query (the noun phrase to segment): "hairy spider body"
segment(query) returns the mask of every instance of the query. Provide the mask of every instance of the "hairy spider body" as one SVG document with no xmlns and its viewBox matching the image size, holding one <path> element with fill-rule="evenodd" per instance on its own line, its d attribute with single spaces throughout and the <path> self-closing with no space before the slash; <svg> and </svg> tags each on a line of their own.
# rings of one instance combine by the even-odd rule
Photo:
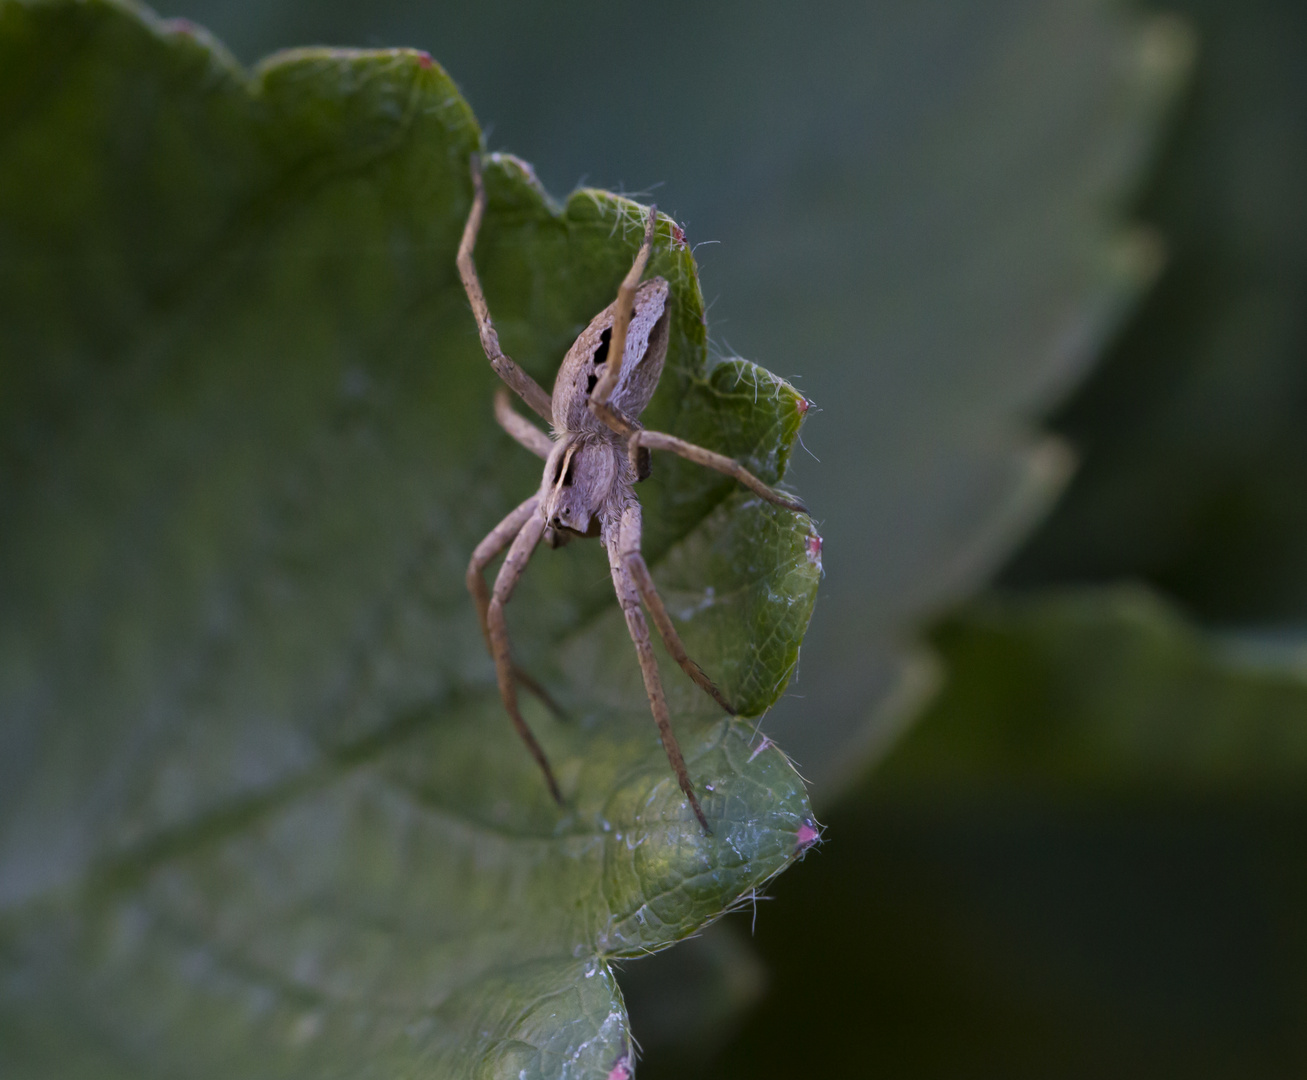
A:
<svg viewBox="0 0 1307 1080">
<path fill-rule="evenodd" d="M 668 651 L 685 673 L 729 713 L 735 713 L 728 701 L 684 649 L 641 554 L 642 516 L 633 485 L 650 475 L 650 449 L 667 450 L 731 476 L 767 500 L 797 512 L 808 512 L 797 499 L 769 488 L 732 459 L 666 434 L 644 430 L 638 421 L 656 389 L 665 362 L 669 335 L 669 287 L 662 277 L 639 283 L 652 248 L 657 210 L 650 208 L 643 243 L 613 302 L 589 323 L 565 356 L 550 396 L 501 350 L 478 279 L 472 254 L 486 202 L 478 157 L 470 162 L 475 195 L 458 254 L 458 266 L 488 360 L 506 385 L 495 396 L 495 418 L 516 441 L 546 461 L 539 491 L 514 509 L 475 549 L 466 576 L 495 665 L 500 694 L 514 725 L 543 772 L 552 796 L 561 804 L 563 799 L 544 752 L 521 716 L 517 700 L 517 683 L 549 702 L 543 690 L 513 664 L 503 610 L 532 553 L 541 540 L 555 548 L 575 537 L 598 537 L 607 549 L 614 588 L 637 653 L 651 709 L 665 750 L 680 787 L 704 830 L 710 831 L 673 732 L 642 603 L 651 616 Z M 507 389 L 511 389 L 552 427 L 552 438 L 513 410 Z M 505 548 L 509 548 L 491 591 L 486 588 L 484 570 Z"/>
</svg>

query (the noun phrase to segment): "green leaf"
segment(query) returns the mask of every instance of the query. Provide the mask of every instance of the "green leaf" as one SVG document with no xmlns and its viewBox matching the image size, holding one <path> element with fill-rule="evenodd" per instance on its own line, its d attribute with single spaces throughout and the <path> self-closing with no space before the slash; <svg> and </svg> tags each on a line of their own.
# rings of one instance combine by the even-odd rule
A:
<svg viewBox="0 0 1307 1080">
<path fill-rule="evenodd" d="M 1218 795 L 1297 794 L 1307 767 L 1307 672 L 1300 650 L 1250 639 L 1209 637 L 1146 588 L 1123 586 L 1110 589 L 1052 590 L 1032 598 L 992 597 L 939 626 L 933 638 L 949 664 L 949 684 L 918 730 L 890 757 L 875 778 L 877 787 L 960 797 L 969 791 L 1023 788 L 1053 793 L 1106 796 L 1140 792 Z"/>
<path fill-rule="evenodd" d="M 1201 44 L 1191 93 L 1141 211 L 1166 237 L 1169 264 L 1155 291 L 1108 356 L 1103 367 L 1058 419 L 1058 427 L 1084 451 L 1085 463 L 1065 501 L 1008 572 L 1008 581 L 1021 587 L 1130 578 L 1148 580 L 1209 621 L 1304 623 L 1307 615 L 1307 378 L 1303 360 L 1307 352 L 1307 222 L 1301 193 L 1307 184 L 1307 10 L 1295 0 L 1263 0 L 1229 5 L 1197 0 L 1166 4 L 1192 20 Z"/>
<path fill-rule="evenodd" d="M 468 160 L 482 136 L 451 81 L 423 53 L 305 50 L 270 58 L 248 79 L 209 36 L 120 0 L 0 2 L 0 752 L 0 1061 L 6 1074 L 37 1076 L 606 1076 L 630 1054 L 625 1012 L 609 961 L 658 949 L 695 931 L 799 856 L 810 812 L 799 776 L 747 721 L 724 719 L 672 664 L 663 668 L 679 737 L 714 833 L 705 837 L 687 808 L 661 749 L 597 544 L 538 554 L 509 610 L 517 657 L 566 706 L 567 720 L 524 704 L 567 797 L 560 811 L 505 718 L 462 576 L 474 544 L 539 482 L 539 465 L 493 425 L 489 371 L 453 263 L 470 200 Z M 718 475 L 660 458 L 645 486 L 646 552 L 690 651 L 750 717 L 775 701 L 793 668 L 820 572 L 819 546 L 807 520 L 760 503 Z M 547 385 L 569 341 L 611 297 L 639 242 L 641 211 L 629 201 L 587 189 L 554 206 L 523 163 L 501 156 L 488 164 L 490 206 L 476 257 L 505 349 Z M 745 362 L 708 363 L 702 300 L 689 250 L 663 218 L 651 270 L 672 282 L 673 322 L 667 369 L 646 421 L 737 457 L 772 483 L 783 474 L 807 403 L 786 383 Z"/>
</svg>

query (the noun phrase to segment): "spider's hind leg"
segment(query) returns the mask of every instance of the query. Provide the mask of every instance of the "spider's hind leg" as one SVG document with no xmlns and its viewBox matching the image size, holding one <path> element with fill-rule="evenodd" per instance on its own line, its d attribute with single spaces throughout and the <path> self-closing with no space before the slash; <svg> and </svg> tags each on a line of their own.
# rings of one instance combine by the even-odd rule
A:
<svg viewBox="0 0 1307 1080">
<path fill-rule="evenodd" d="M 543 460 L 547 460 L 554 444 L 549 436 L 513 409 L 509 392 L 507 386 L 500 386 L 496 391 L 494 398 L 494 415 L 499 426 L 519 444 Z"/>
<path fill-rule="evenodd" d="M 473 200 L 456 257 L 456 264 L 477 324 L 483 350 L 494 371 L 534 411 L 548 423 L 552 420 L 552 398 L 530 376 L 502 351 L 488 308 L 477 272 L 473 253 L 486 207 L 486 194 L 481 171 L 480 155 L 474 153 L 470 160 L 470 171 L 473 188 Z"/>
<path fill-rule="evenodd" d="M 625 352 L 626 337 L 634 309 L 635 296 L 642 275 L 650 257 L 657 220 L 657 207 L 649 207 L 643 240 L 631 267 L 620 285 L 615 303 L 613 322 L 607 355 L 611 358 L 590 394 L 589 405 L 591 412 L 613 431 L 620 435 L 629 436 L 634 429 L 632 422 L 611 406 L 609 400 L 617 385 Z M 648 475 L 647 468 L 640 477 Z"/>
</svg>

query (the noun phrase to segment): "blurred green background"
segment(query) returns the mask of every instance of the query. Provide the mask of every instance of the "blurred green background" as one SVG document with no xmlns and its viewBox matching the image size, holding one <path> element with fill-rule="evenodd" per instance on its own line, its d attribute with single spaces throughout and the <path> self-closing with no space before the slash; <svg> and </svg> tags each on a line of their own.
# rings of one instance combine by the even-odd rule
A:
<svg viewBox="0 0 1307 1080">
<path fill-rule="evenodd" d="M 317 44 L 427 48 L 462 88 L 495 148 L 521 155 L 558 196 L 580 182 L 648 195 L 684 224 L 700 264 L 714 344 L 790 378 L 815 402 L 793 476 L 826 536 L 826 579 L 794 687 L 763 724 L 810 778 L 829 842 L 773 887 L 772 899 L 664 956 L 630 965 L 624 978 L 645 1076 L 1301 1076 L 1307 1068 L 1307 733 L 1307 10 L 1289 0 L 1186 0 L 1154 5 L 1087 0 L 884 0 L 874 3 L 449 4 L 350 0 L 195 0 L 158 9 L 206 25 L 247 64 L 280 47 Z"/>
</svg>

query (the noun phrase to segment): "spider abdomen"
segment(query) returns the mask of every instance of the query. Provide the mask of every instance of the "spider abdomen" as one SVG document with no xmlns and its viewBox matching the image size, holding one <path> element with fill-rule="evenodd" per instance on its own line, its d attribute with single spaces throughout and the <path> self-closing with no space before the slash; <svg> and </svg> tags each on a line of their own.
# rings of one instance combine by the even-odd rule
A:
<svg viewBox="0 0 1307 1080">
<path fill-rule="evenodd" d="M 669 321 L 667 280 L 657 277 L 643 283 L 636 292 L 633 312 L 627 333 L 621 370 L 609 403 L 633 422 L 644 411 L 653 395 L 666 359 Z M 589 409 L 588 401 L 603 368 L 609 362 L 608 349 L 616 307 L 615 301 L 598 314 L 579 335 L 562 362 L 554 386 L 552 398 L 552 417 L 554 428 L 561 432 L 607 430 Z"/>
</svg>

